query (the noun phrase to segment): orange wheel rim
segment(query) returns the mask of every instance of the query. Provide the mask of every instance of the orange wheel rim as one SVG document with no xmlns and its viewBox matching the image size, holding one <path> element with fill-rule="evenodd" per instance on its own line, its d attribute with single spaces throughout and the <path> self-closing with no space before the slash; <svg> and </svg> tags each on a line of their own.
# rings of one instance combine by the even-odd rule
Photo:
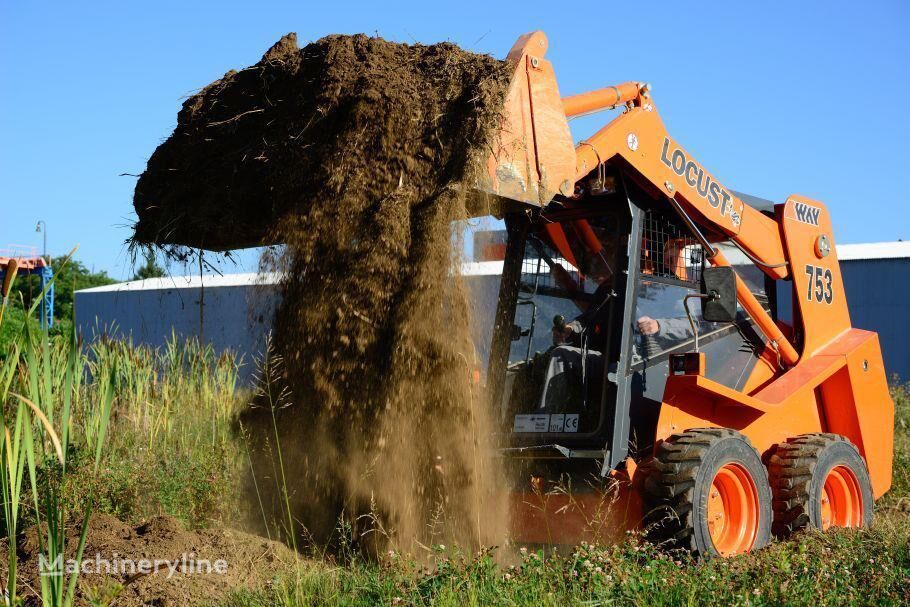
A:
<svg viewBox="0 0 910 607">
<path fill-rule="evenodd" d="M 759 519 L 758 492 L 754 481 L 745 467 L 737 463 L 728 463 L 719 470 L 712 482 L 709 492 L 707 506 L 707 525 L 712 542 L 716 550 L 724 557 L 748 551 L 753 545 L 757 536 Z"/>
<path fill-rule="evenodd" d="M 823 486 L 820 500 L 821 528 L 826 530 L 832 527 L 858 527 L 862 525 L 863 515 L 863 503 L 859 483 L 854 473 L 849 467 L 841 465 L 833 468 L 826 477 Z"/>
</svg>

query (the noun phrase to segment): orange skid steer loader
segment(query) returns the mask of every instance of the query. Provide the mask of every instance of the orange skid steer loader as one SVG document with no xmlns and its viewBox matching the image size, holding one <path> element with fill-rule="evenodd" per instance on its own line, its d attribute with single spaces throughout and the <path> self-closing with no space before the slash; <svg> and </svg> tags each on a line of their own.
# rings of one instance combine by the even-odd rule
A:
<svg viewBox="0 0 910 607">
<path fill-rule="evenodd" d="M 777 205 L 730 190 L 666 132 L 647 84 L 632 82 L 570 97 L 560 97 L 542 31 L 520 37 L 507 59 L 515 68 L 501 130 L 477 189 L 493 196 L 508 233 L 486 385 L 503 423 L 502 453 L 518 472 L 511 494 L 515 537 L 528 543 L 567 543 L 585 539 L 608 539 L 643 524 L 658 538 L 703 554 L 733 555 L 755 549 L 801 528 L 858 527 L 870 524 L 874 501 L 891 487 L 894 414 L 877 334 L 852 328 L 828 213 L 823 203 L 796 195 Z M 601 462 L 601 476 L 614 479 L 617 492 L 602 520 L 603 494 L 595 490 L 550 491 L 562 479 L 579 477 Z M 572 117 L 613 107 L 622 112 L 590 138 L 574 146 L 567 120 Z"/>
</svg>

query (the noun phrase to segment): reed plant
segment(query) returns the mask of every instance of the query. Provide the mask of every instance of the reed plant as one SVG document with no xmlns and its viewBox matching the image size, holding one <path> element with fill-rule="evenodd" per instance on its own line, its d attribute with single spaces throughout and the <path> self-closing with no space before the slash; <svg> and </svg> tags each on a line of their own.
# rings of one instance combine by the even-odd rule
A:
<svg viewBox="0 0 910 607">
<path fill-rule="evenodd" d="M 3 521 L 8 559 L 4 592 L 9 603 L 17 601 L 17 537 L 21 527 L 23 508 L 28 507 L 32 522 L 37 525 L 40 554 L 52 568 L 40 576 L 40 598 L 45 607 L 67 607 L 73 604 L 80 568 L 65 569 L 67 510 L 62 502 L 60 488 L 70 472 L 69 455 L 74 445 L 93 453 L 93 470 L 98 471 L 110 419 L 113 396 L 107 376 L 100 379 L 99 386 L 107 386 L 98 399 L 90 399 L 80 387 L 85 362 L 76 342 L 75 334 L 51 340 L 46 332 L 36 331 L 32 323 L 26 322 L 0 361 L 0 432 L 2 436 L 0 482 L 3 504 Z M 81 514 L 80 540 L 72 558 L 77 564 L 81 562 L 92 504 L 90 498 Z M 10 302 L 9 297 L 15 278 L 15 270 L 7 273 L 3 286 L 0 323 Z M 26 319 L 34 315 L 51 282 L 27 311 Z M 77 420 L 77 410 L 83 414 Z"/>
<path fill-rule="evenodd" d="M 69 560 L 81 561 L 91 513 L 99 510 L 129 519 L 169 513 L 197 527 L 230 511 L 237 449 L 231 423 L 235 412 L 246 400 L 239 384 L 242 361 L 229 352 L 217 353 L 211 346 L 173 335 L 161 349 L 133 344 L 129 338 L 115 339 L 101 333 L 82 343 L 75 333 L 48 336 L 35 322 L 24 322 L 0 355 L 0 488 L 2 495 L 2 530 L 7 557 L 2 589 L 10 605 L 20 598 L 17 540 L 26 526 L 36 526 L 43 562 L 56 566 Z M 44 606 L 72 606 L 79 573 L 63 570 L 40 576 L 40 598 Z M 15 271 L 6 274 L 0 306 L 0 329 L 10 305 L 33 319 L 41 297 L 29 308 L 7 297 L 15 282 Z M 66 530 L 76 523 L 80 540 L 67 551 Z"/>
</svg>

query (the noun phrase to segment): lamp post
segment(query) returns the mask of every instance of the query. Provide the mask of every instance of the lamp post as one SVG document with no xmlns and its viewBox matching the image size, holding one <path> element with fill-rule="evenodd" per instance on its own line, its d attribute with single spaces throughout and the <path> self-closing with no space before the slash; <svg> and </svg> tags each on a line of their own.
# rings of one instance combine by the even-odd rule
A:
<svg viewBox="0 0 910 607">
<path fill-rule="evenodd" d="M 41 233 L 43 237 L 43 249 L 42 256 L 47 264 L 50 265 L 50 261 L 47 256 L 47 230 L 46 223 L 43 219 L 36 222 L 36 233 Z M 41 318 L 41 327 L 46 331 L 48 327 L 46 304 L 46 299 L 45 294 L 42 293 Z"/>
<path fill-rule="evenodd" d="M 42 255 L 46 262 L 50 263 L 47 257 L 47 233 L 46 222 L 43 220 L 38 220 L 36 224 L 36 233 L 42 233 L 43 237 L 43 251 Z"/>
</svg>

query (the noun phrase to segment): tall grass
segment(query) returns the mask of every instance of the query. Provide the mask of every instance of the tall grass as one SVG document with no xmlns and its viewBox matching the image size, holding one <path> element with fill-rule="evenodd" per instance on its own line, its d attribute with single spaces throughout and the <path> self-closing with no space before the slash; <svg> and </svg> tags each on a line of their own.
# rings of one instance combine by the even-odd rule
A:
<svg viewBox="0 0 910 607">
<path fill-rule="evenodd" d="M 173 337 L 160 349 L 135 346 L 128 340 L 115 340 L 100 336 L 87 344 L 78 343 L 75 334 L 53 336 L 36 330 L 36 323 L 23 322 L 0 358 L 0 488 L 3 503 L 1 527 L 6 537 L 7 556 L 2 590 L 13 602 L 19 594 L 16 547 L 18 535 L 26 526 L 37 525 L 39 549 L 49 564 L 82 557 L 90 513 L 101 510 L 128 520 L 156 514 L 172 514 L 195 526 L 203 526 L 231 510 L 236 452 L 231 424 L 235 410 L 244 397 L 238 387 L 240 361 L 229 353 L 217 354 L 211 347 Z M 45 606 L 72 605 L 79 574 L 63 573 L 40 577 L 40 598 Z M 79 520 L 80 538 L 74 554 L 65 555 L 67 522 Z M 5 296 L 0 307 L 0 324 L 9 303 Z M 8 294 L 13 281 L 12 275 L 3 290 Z M 24 313 L 33 317 L 37 303 Z"/>
<path fill-rule="evenodd" d="M 98 379 L 111 376 L 110 389 L 114 395 L 114 405 L 109 442 L 97 478 L 80 479 L 67 487 L 71 503 L 78 504 L 88 498 L 90 485 L 95 485 L 101 510 L 129 521 L 159 514 L 173 515 L 192 527 L 203 527 L 234 520 L 238 504 L 235 488 L 242 461 L 242 452 L 234 435 L 233 420 L 238 408 L 245 404 L 247 397 L 239 382 L 241 361 L 230 352 L 218 353 L 209 345 L 200 345 L 196 339 L 184 340 L 173 334 L 162 348 L 134 345 L 130 339 L 112 339 L 101 335 L 83 347 L 88 390 L 106 390 Z"/>
<path fill-rule="evenodd" d="M 151 451 L 164 448 L 191 451 L 203 446 L 213 447 L 232 440 L 231 421 L 239 403 L 238 380 L 241 361 L 229 352 L 217 354 L 211 345 L 202 345 L 195 339 L 183 340 L 173 334 L 162 349 L 134 345 L 130 339 L 115 339 L 99 336 L 87 346 L 87 366 L 90 377 L 100 377 L 108 373 L 114 373 L 119 423 L 129 430 L 130 440 L 141 438 L 143 447 Z"/>
<path fill-rule="evenodd" d="M 67 511 L 62 502 L 60 488 L 62 480 L 70 473 L 68 456 L 71 445 L 82 444 L 93 452 L 94 470 L 98 469 L 111 411 L 111 393 L 98 400 L 81 400 L 86 394 L 76 388 L 83 371 L 74 335 L 52 344 L 46 333 L 36 332 L 30 322 L 24 322 L 21 331 L 0 361 L 0 432 L 2 436 L 0 481 L 3 503 L 3 526 L 6 532 L 8 559 L 4 592 L 9 603 L 17 600 L 17 537 L 22 519 L 22 510 L 27 501 L 24 489 L 24 476 L 29 480 L 30 516 L 38 526 L 39 549 L 45 561 L 53 566 L 62 566 L 66 544 L 65 529 Z M 61 568 L 40 576 L 41 602 L 46 607 L 67 607 L 73 604 L 79 569 L 69 573 Z M 79 544 L 73 557 L 77 562 L 81 561 L 92 501 L 88 500 L 82 515 L 82 527 Z M 0 305 L 0 324 L 8 304 L 8 296 L 15 279 L 15 270 L 8 273 L 3 285 L 3 301 Z M 44 292 L 28 311 L 28 316 L 33 316 Z M 77 421 L 76 409 L 92 412 Z"/>
</svg>

